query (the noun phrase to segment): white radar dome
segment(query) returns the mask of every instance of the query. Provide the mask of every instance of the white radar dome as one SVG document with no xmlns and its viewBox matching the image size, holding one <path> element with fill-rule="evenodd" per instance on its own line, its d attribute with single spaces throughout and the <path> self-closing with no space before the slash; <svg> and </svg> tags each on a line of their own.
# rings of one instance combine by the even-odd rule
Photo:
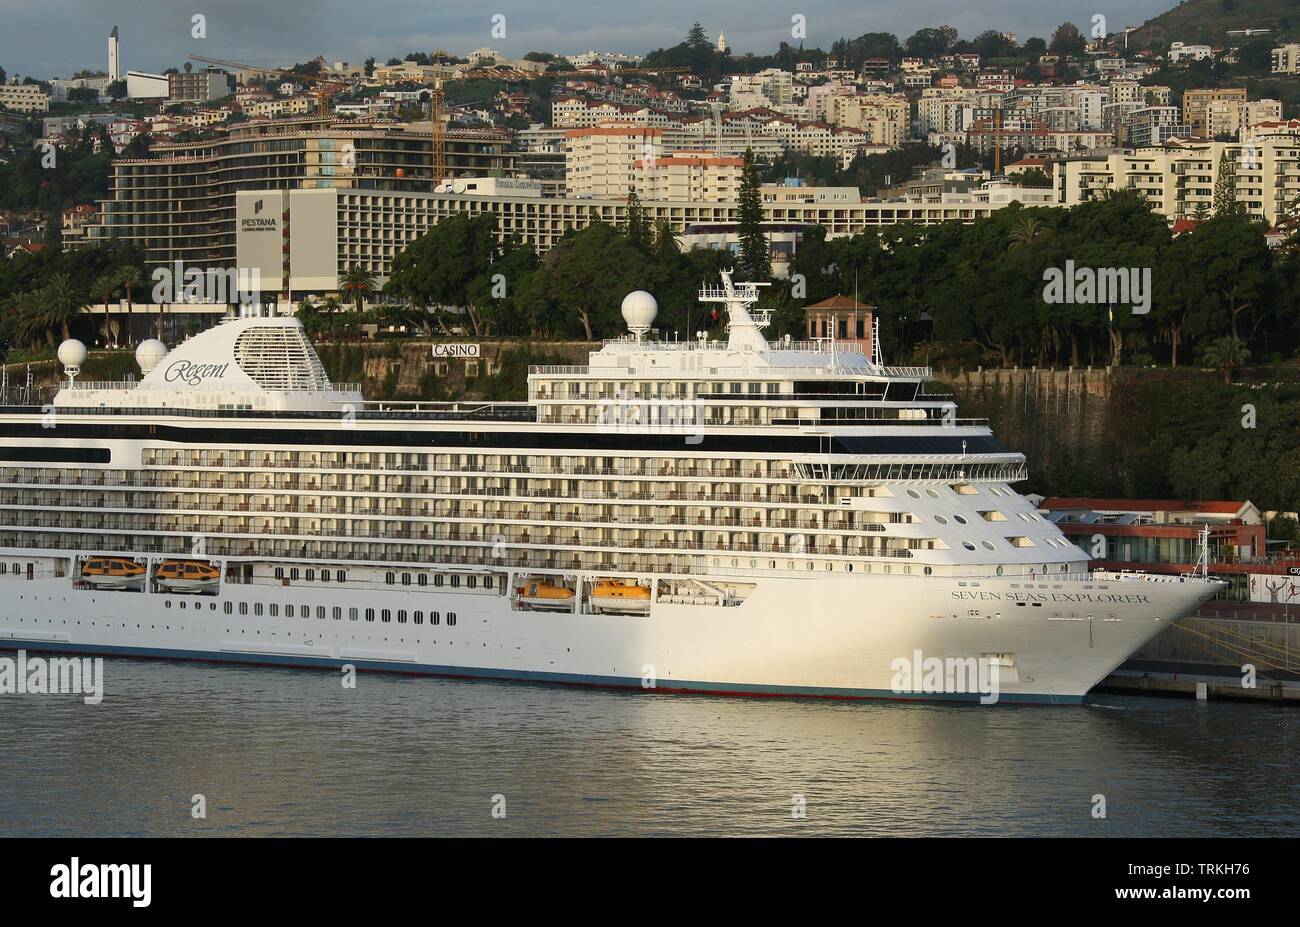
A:
<svg viewBox="0 0 1300 927">
<path fill-rule="evenodd" d="M 155 368 L 168 353 L 168 348 L 163 342 L 157 339 L 147 339 L 139 344 L 134 354 L 143 374 L 147 374 Z"/>
<path fill-rule="evenodd" d="M 87 348 L 80 340 L 70 339 L 61 343 L 57 350 L 58 359 L 65 369 L 70 368 L 79 368 L 86 359 L 87 355 Z"/>
<path fill-rule="evenodd" d="M 649 331 L 657 315 L 658 308 L 657 302 L 651 293 L 642 290 L 638 290 L 630 293 L 623 299 L 621 307 L 622 315 L 630 331 L 639 335 Z"/>
</svg>

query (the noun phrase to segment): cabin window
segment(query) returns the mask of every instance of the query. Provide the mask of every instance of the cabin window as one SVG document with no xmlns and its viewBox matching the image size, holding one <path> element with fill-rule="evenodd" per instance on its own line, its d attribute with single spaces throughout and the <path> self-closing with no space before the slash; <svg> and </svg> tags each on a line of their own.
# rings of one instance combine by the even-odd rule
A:
<svg viewBox="0 0 1300 927">
<path fill-rule="evenodd" d="M 315 581 L 316 576 L 314 568 L 308 568 L 305 572 L 305 578 L 307 582 Z"/>
<path fill-rule="evenodd" d="M 401 624 L 405 624 L 407 622 L 408 614 L 406 610 L 398 610 L 397 615 L 397 622 Z"/>
<path fill-rule="evenodd" d="M 285 617 L 290 619 L 294 617 L 295 613 L 295 607 L 291 604 L 285 605 Z M 274 606 L 272 606 L 272 615 L 274 615 Z"/>
<path fill-rule="evenodd" d="M 324 606 L 316 606 L 316 616 L 318 620 L 323 620 L 326 616 L 326 610 Z"/>
<path fill-rule="evenodd" d="M 392 615 L 390 609 L 383 609 L 381 612 L 381 623 L 387 623 L 391 622 Z"/>
<path fill-rule="evenodd" d="M 349 608 L 349 621 L 358 621 L 359 611 L 356 607 Z"/>
<path fill-rule="evenodd" d="M 342 613 L 342 609 L 339 607 L 334 607 L 332 610 L 332 618 L 337 621 L 341 619 Z"/>
<path fill-rule="evenodd" d="M 278 611 L 279 607 L 278 604 L 273 603 L 269 605 L 269 613 L 270 617 L 278 617 Z M 291 613 L 288 617 L 292 617 Z"/>
<path fill-rule="evenodd" d="M 242 601 L 239 605 L 239 615 L 248 615 L 248 603 Z"/>
<path fill-rule="evenodd" d="M 450 611 L 447 615 L 447 626 L 455 626 L 457 618 L 456 613 Z"/>
<path fill-rule="evenodd" d="M 395 582 L 395 572 L 387 572 L 386 574 L 385 581 L 387 585 L 393 585 Z"/>
<path fill-rule="evenodd" d="M 427 586 L 428 580 L 427 574 L 419 574 L 417 578 L 417 584 L 422 587 Z"/>
<path fill-rule="evenodd" d="M 401 574 L 401 583 L 404 585 L 411 585 L 411 575 L 408 571 Z"/>
<path fill-rule="evenodd" d="M 373 622 L 375 619 L 375 610 L 372 608 L 367 608 L 365 611 L 365 620 L 368 622 Z"/>
<path fill-rule="evenodd" d="M 230 615 L 233 611 L 233 607 L 231 602 L 225 602 L 223 606 L 223 610 L 225 614 Z"/>
<path fill-rule="evenodd" d="M 263 614 L 263 604 L 259 602 L 254 604 L 254 611 L 253 609 L 254 616 L 261 617 Z"/>
<path fill-rule="evenodd" d="M 440 613 L 435 611 L 430 613 L 430 624 L 436 626 L 440 624 Z"/>
<path fill-rule="evenodd" d="M 412 618 L 414 625 L 423 625 L 423 610 L 414 610 Z"/>
</svg>

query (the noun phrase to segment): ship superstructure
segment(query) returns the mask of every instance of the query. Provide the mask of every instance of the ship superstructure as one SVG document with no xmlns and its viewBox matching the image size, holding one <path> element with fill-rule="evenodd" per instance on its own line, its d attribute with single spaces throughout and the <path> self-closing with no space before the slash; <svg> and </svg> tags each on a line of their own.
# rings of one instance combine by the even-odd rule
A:
<svg viewBox="0 0 1300 927">
<path fill-rule="evenodd" d="M 1088 572 L 1086 555 L 1011 487 L 1027 476 L 1024 457 L 1003 447 L 984 421 L 959 418 L 951 396 L 933 391 L 926 367 L 891 367 L 830 337 L 805 342 L 765 340 L 757 287 L 724 276 L 700 297 L 727 314 L 724 340 L 653 338 L 654 299 L 637 291 L 622 304 L 630 333 L 592 353 L 588 365 L 533 368 L 525 403 L 373 403 L 352 386 L 331 383 L 298 321 L 285 317 L 233 318 L 173 349 L 151 340 L 137 350 L 143 376 L 137 383 L 90 383 L 76 379 L 85 349 L 72 342 L 59 351 L 70 377 L 51 407 L 7 406 L 0 412 L 0 584 L 9 612 L 0 618 L 0 646 L 376 669 L 692 691 L 856 697 L 970 697 L 961 687 L 899 688 L 899 659 L 974 660 L 996 669 L 1002 701 L 1077 701 L 1124 658 L 1220 587 L 1210 579 Z"/>
</svg>

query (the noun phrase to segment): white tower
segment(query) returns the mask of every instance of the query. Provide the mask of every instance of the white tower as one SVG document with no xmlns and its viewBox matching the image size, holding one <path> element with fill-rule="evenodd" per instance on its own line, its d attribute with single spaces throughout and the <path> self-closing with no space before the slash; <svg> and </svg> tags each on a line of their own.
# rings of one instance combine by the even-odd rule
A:
<svg viewBox="0 0 1300 927">
<path fill-rule="evenodd" d="M 725 38 L 725 33 L 721 31 L 720 32 L 716 48 L 718 52 L 724 54 L 729 51 L 729 46 Z"/>
<path fill-rule="evenodd" d="M 115 24 L 110 33 L 108 41 L 108 76 L 110 83 L 120 79 L 119 58 L 119 41 L 118 28 Z"/>
</svg>

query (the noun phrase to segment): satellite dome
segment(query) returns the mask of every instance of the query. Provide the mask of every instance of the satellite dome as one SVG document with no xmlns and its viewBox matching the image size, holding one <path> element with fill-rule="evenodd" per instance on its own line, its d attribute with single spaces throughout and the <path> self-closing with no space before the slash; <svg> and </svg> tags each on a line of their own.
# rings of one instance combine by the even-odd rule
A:
<svg viewBox="0 0 1300 927">
<path fill-rule="evenodd" d="M 143 374 L 147 374 L 158 365 L 168 352 L 167 346 L 161 341 L 157 339 L 147 339 L 139 344 L 134 354 Z"/>
<path fill-rule="evenodd" d="M 623 300 L 621 307 L 622 315 L 630 332 L 639 335 L 649 331 L 657 315 L 658 308 L 656 299 L 650 293 L 643 290 L 631 291 Z"/>
<path fill-rule="evenodd" d="M 87 348 L 80 340 L 70 339 L 61 343 L 57 351 L 58 359 L 65 369 L 72 368 L 79 368 L 86 359 L 87 355 Z"/>
</svg>

